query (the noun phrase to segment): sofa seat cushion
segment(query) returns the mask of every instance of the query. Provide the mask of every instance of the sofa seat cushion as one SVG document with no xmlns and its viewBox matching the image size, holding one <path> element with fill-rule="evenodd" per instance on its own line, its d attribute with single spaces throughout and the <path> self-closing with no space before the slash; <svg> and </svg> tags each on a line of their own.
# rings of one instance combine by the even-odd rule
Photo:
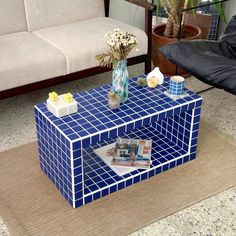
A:
<svg viewBox="0 0 236 236">
<path fill-rule="evenodd" d="M 57 49 L 53 46 L 44 41 L 31 33 L 25 32 L 19 32 L 21 33 L 16 33 L 5 35 L 0 36 L 0 91 L 32 83 L 66 74 L 66 63 L 65 56 Z"/>
<path fill-rule="evenodd" d="M 66 57 L 67 63 L 67 74 L 74 72 L 98 66 L 98 62 L 96 61 L 95 56 L 100 53 L 105 52 L 108 48 L 105 41 L 105 33 L 108 31 L 113 31 L 114 28 L 120 28 L 124 32 L 128 31 L 136 34 L 138 41 L 138 47 L 139 51 L 134 50 L 130 53 L 130 57 L 147 54 L 147 37 L 145 33 L 141 30 L 135 27 L 126 24 L 120 21 L 111 18 L 101 17 L 97 17 L 99 18 L 86 20 L 81 22 L 77 22 L 54 27 L 52 27 L 32 32 L 36 35 L 54 46 L 64 53 Z"/>
</svg>

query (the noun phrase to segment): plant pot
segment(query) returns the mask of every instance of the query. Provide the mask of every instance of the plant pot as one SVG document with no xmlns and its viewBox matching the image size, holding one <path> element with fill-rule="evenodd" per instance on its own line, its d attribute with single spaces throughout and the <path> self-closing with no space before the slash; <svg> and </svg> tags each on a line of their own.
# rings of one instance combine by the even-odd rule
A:
<svg viewBox="0 0 236 236">
<path fill-rule="evenodd" d="M 188 13 L 186 14 L 185 23 L 188 25 L 194 25 L 199 27 L 202 31 L 202 39 L 208 39 L 208 36 L 210 32 L 211 28 L 212 20 L 213 16 L 211 14 L 195 13 L 194 15 L 190 13 Z"/>
<path fill-rule="evenodd" d="M 178 41 L 178 39 L 172 38 L 168 38 L 163 36 L 166 24 L 163 24 L 156 26 L 153 28 L 152 35 L 152 57 L 153 63 L 155 67 L 159 67 L 161 72 L 167 76 L 172 76 L 176 74 L 176 65 L 170 62 L 163 56 L 159 50 L 159 48 L 167 44 L 169 44 L 174 43 Z M 199 27 L 192 25 L 184 25 L 181 39 L 187 40 L 200 39 L 202 38 L 202 31 Z M 187 73 L 187 72 L 179 68 L 178 69 L 178 74 L 184 77 L 187 77 L 191 75 Z"/>
</svg>

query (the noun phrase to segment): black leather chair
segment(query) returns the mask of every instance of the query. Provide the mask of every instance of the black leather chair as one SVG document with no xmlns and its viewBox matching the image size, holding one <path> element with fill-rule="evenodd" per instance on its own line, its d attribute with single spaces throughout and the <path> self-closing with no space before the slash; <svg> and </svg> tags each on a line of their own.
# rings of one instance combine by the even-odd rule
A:
<svg viewBox="0 0 236 236">
<path fill-rule="evenodd" d="M 160 50 L 164 56 L 173 63 L 179 67 L 187 71 L 198 79 L 202 81 L 215 87 L 223 89 L 231 93 L 236 95 L 236 15 L 232 17 L 225 30 L 222 34 L 219 41 L 200 40 L 188 41 L 180 41 L 176 43 L 163 46 Z"/>
</svg>

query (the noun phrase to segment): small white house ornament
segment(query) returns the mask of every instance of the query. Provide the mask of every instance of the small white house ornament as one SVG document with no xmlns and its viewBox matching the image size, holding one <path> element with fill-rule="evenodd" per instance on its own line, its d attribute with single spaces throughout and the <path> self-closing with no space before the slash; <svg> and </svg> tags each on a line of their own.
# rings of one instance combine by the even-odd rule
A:
<svg viewBox="0 0 236 236">
<path fill-rule="evenodd" d="M 153 71 L 150 72 L 147 76 L 147 85 L 152 88 L 155 88 L 157 85 L 162 84 L 163 84 L 164 78 L 164 76 L 160 71 L 159 67 L 155 67 Z"/>
<path fill-rule="evenodd" d="M 47 109 L 51 112 L 57 117 L 62 117 L 71 114 L 76 113 L 78 110 L 78 105 L 76 101 L 71 93 L 67 93 L 65 94 L 59 95 L 55 92 L 50 92 L 47 101 Z"/>
</svg>

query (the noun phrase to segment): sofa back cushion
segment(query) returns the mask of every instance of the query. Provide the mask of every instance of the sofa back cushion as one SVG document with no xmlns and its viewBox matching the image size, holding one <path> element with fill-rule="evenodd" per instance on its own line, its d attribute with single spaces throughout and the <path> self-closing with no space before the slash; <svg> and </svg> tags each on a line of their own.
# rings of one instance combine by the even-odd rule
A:
<svg viewBox="0 0 236 236">
<path fill-rule="evenodd" d="M 70 23 L 103 16 L 105 15 L 104 4 L 104 0 L 25 0 L 26 13 L 28 22 L 28 27 L 29 31 L 33 31 L 41 29 Z"/>
<path fill-rule="evenodd" d="M 23 31 L 27 31 L 27 25 L 26 21 L 24 4 L 24 0 L 0 0 L 0 35 Z"/>
</svg>

